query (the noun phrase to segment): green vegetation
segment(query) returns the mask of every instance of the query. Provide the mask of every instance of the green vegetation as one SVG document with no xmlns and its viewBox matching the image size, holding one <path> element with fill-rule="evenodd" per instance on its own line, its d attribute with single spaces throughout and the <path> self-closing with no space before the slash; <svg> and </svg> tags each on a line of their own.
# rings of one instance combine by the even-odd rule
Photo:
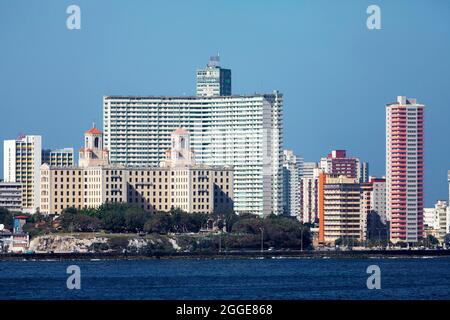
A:
<svg viewBox="0 0 450 320">
<path fill-rule="evenodd" d="M 6 229 L 12 229 L 13 225 L 13 213 L 9 212 L 8 210 L 4 208 L 0 208 L 0 224 L 3 224 Z"/>
<path fill-rule="evenodd" d="M 361 244 L 361 242 L 356 239 L 349 237 L 341 237 L 335 240 L 335 245 L 338 246 L 342 246 L 351 248 L 352 247 L 360 246 Z"/>
<path fill-rule="evenodd" d="M 171 241 L 175 239 L 182 250 L 195 251 L 207 251 L 253 249 L 260 250 L 262 240 L 264 249 L 307 249 L 311 247 L 311 235 L 308 227 L 289 217 L 271 215 L 264 218 L 252 214 L 237 215 L 229 210 L 217 210 L 211 214 L 188 213 L 178 209 L 174 209 L 169 212 L 148 212 L 133 204 L 113 204 L 107 203 L 96 209 L 85 209 L 67 208 L 59 215 L 45 216 L 40 214 L 28 215 L 24 230 L 30 233 L 31 237 L 48 234 L 57 233 L 61 235 L 79 233 L 80 238 L 87 233 L 108 238 L 108 243 L 98 244 L 94 249 L 99 251 L 110 250 L 117 251 L 126 248 L 130 239 L 145 239 L 147 244 L 143 250 L 149 252 L 174 250 Z M 0 223 L 4 223 L 8 228 L 12 223 L 12 214 L 4 210 L 0 210 Z"/>
<path fill-rule="evenodd" d="M 418 243 L 418 246 L 430 247 L 434 247 L 440 244 L 439 240 L 437 238 L 432 235 L 429 235 L 423 239 L 420 239 Z"/>
<path fill-rule="evenodd" d="M 138 206 L 130 204 L 104 204 L 96 210 L 78 210 L 74 208 L 65 209 L 57 219 L 62 230 L 73 232 L 94 232 L 99 230 L 103 230 L 114 233 L 138 233 L 142 232 L 164 234 L 171 232 L 176 233 L 199 232 L 203 225 L 204 227 L 209 217 L 207 214 L 190 214 L 176 208 L 168 213 L 164 212 L 149 213 Z"/>
</svg>

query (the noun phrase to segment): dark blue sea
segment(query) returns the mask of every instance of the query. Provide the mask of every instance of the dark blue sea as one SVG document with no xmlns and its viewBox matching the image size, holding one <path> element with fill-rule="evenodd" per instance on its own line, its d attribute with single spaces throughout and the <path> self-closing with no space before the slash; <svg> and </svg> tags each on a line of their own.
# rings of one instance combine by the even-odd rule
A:
<svg viewBox="0 0 450 320">
<path fill-rule="evenodd" d="M 450 258 L 344 259 L 303 259 L 286 259 L 186 260 L 144 260 L 68 261 L 0 261 L 0 299 L 450 299 Z M 368 289 L 366 283 L 368 276 L 366 270 L 369 265 L 379 265 L 381 273 L 381 289 Z M 67 289 L 66 281 L 69 276 L 66 272 L 69 265 L 77 265 L 80 269 L 80 279 L 81 289 Z"/>
</svg>

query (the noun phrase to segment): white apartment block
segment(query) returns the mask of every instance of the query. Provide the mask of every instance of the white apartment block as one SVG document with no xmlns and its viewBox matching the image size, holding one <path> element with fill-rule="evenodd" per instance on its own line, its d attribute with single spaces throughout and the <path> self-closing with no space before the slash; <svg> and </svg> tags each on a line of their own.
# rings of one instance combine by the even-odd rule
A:
<svg viewBox="0 0 450 320">
<path fill-rule="evenodd" d="M 311 178 L 315 176 L 315 168 L 316 170 L 319 166 L 319 164 L 315 162 L 303 162 L 302 167 L 302 177 L 305 178 Z"/>
<path fill-rule="evenodd" d="M 234 208 L 237 213 L 276 214 L 283 214 L 283 158 L 282 95 L 276 91 L 272 94 L 263 94 L 232 96 L 189 97 L 149 96 L 105 96 L 103 100 L 104 147 L 109 151 L 110 163 L 131 166 L 158 166 L 170 145 L 171 133 L 180 126 L 191 132 L 191 143 L 197 164 L 234 167 Z"/>
<path fill-rule="evenodd" d="M 42 151 L 42 141 L 41 136 L 33 135 L 23 135 L 14 140 L 4 140 L 4 182 L 17 182 L 22 184 L 22 206 L 24 212 L 35 213 L 39 207 L 40 199 L 40 170 Z"/>
<path fill-rule="evenodd" d="M 386 216 L 386 182 L 384 178 L 378 179 L 373 177 L 369 177 L 369 181 L 368 182 L 372 184 L 372 190 L 370 200 L 370 204 L 371 210 L 377 212 L 381 220 L 385 225 L 387 221 Z"/>
<path fill-rule="evenodd" d="M 318 210 L 319 209 L 318 205 L 319 175 L 322 170 L 318 168 L 318 164 L 314 162 L 305 162 L 303 165 L 303 174 L 300 180 L 300 211 L 301 221 L 304 223 L 308 223 L 313 224 L 318 222 L 319 215 Z"/>
<path fill-rule="evenodd" d="M 283 173 L 284 181 L 284 186 L 283 188 L 284 192 L 285 210 L 285 214 L 296 217 L 301 221 L 300 194 L 300 188 L 302 171 L 303 161 L 301 157 L 296 156 L 292 150 L 284 150 L 283 154 L 284 158 L 283 165 L 284 175 Z"/>
<path fill-rule="evenodd" d="M 375 214 L 379 217 L 380 221 L 384 224 L 386 224 L 386 183 L 384 178 L 369 177 L 368 181 L 361 183 L 361 213 L 362 239 L 367 239 L 368 224 L 369 220 L 373 222 L 376 218 Z M 369 215 L 373 218 L 370 220 Z"/>
</svg>

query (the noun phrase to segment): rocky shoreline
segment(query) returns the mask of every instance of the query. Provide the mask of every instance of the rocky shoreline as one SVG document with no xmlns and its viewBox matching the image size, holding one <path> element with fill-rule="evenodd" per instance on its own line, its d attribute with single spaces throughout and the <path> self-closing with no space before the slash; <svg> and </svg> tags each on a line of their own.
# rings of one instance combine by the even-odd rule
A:
<svg viewBox="0 0 450 320">
<path fill-rule="evenodd" d="M 94 253 L 90 252 L 82 253 L 48 253 L 0 254 L 0 261 L 23 261 L 46 260 L 64 261 L 65 260 L 120 260 L 133 259 L 137 260 L 146 259 L 271 259 L 294 258 L 317 258 L 322 259 L 326 258 L 337 259 L 393 258 L 413 258 L 436 257 L 446 257 L 450 256 L 450 250 L 357 250 L 335 251 L 321 251 L 317 250 L 305 251 L 268 251 L 264 252 L 247 250 L 248 251 L 212 252 L 149 252 L 144 254 L 140 253 L 122 253 L 112 252 Z"/>
</svg>

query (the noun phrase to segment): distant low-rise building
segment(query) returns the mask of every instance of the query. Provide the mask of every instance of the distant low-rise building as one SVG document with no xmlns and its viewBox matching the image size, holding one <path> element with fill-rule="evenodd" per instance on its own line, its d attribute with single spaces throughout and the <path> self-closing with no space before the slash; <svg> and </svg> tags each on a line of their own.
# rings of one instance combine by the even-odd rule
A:
<svg viewBox="0 0 450 320">
<path fill-rule="evenodd" d="M 427 234 L 431 234 L 437 238 L 442 243 L 446 234 L 450 232 L 449 228 L 448 205 L 447 201 L 440 200 L 435 204 L 434 208 L 424 208 L 424 222 L 425 230 Z"/>
<path fill-rule="evenodd" d="M 20 212 L 22 211 L 22 184 L 15 182 L 0 182 L 0 207 L 8 209 L 9 211 Z"/>
<path fill-rule="evenodd" d="M 12 242 L 12 233 L 10 230 L 6 229 L 5 229 L 3 224 L 0 224 L 0 253 L 4 253 L 8 252 Z"/>
<path fill-rule="evenodd" d="M 15 216 L 13 220 L 13 231 L 4 228 L 3 224 L 0 225 L 0 253 L 5 253 L 9 252 L 16 253 L 22 253 L 29 249 L 29 234 L 23 230 L 23 226 L 25 225 L 27 216 Z"/>
<path fill-rule="evenodd" d="M 449 192 L 449 196 L 447 204 L 448 204 L 447 209 L 447 222 L 446 227 L 447 233 L 450 233 L 450 169 L 448 172 L 448 176 Z"/>
</svg>

